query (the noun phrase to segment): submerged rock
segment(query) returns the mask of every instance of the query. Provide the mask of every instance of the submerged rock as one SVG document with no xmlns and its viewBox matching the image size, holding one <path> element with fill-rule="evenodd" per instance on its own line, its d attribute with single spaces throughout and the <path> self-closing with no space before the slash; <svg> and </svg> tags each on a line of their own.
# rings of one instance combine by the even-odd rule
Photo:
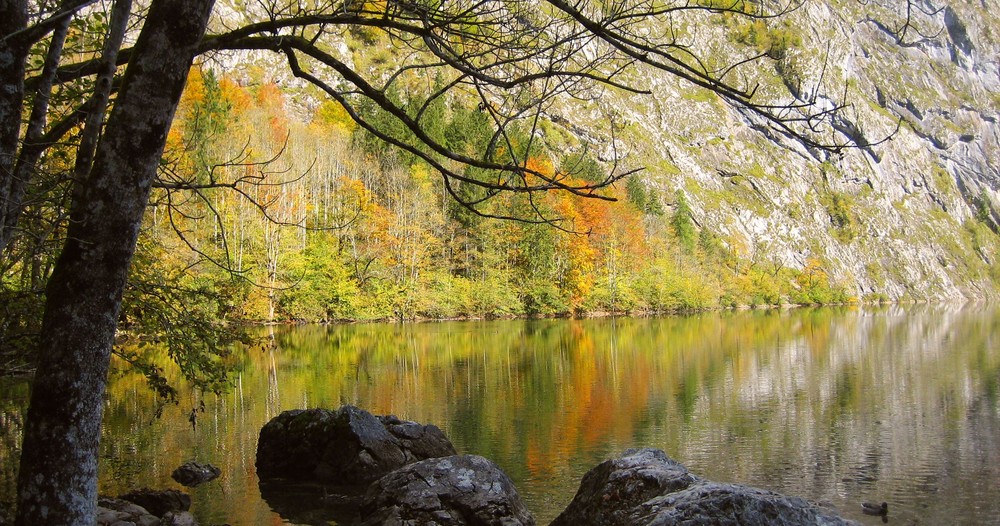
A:
<svg viewBox="0 0 1000 526">
<path fill-rule="evenodd" d="M 385 475 L 369 487 L 361 508 L 362 526 L 434 524 L 441 526 L 527 526 L 535 524 L 534 518 L 527 509 L 510 480 L 496 464 L 482 457 L 473 454 L 430 459 L 411 464 Z"/>
<path fill-rule="evenodd" d="M 798 497 L 791 497 L 748 486 L 712 482 L 693 475 L 681 464 L 671 459 L 660 449 L 629 449 L 621 457 L 603 462 L 585 475 L 578 491 L 568 508 L 552 522 L 550 526 L 569 526 L 708 525 L 758 526 L 853 525 L 858 523 L 841 518 L 833 511 Z"/>
<path fill-rule="evenodd" d="M 401 420 L 393 416 L 377 417 L 354 406 L 344 406 L 335 411 L 320 409 L 286 411 L 271 420 L 261 429 L 256 456 L 257 475 L 262 479 L 283 478 L 299 480 L 314 480 L 337 485 L 358 485 L 367 484 L 395 469 L 420 460 L 457 454 L 454 447 L 438 427 Z"/>
<path fill-rule="evenodd" d="M 220 469 L 210 464 L 201 464 L 191 461 L 182 465 L 173 471 L 171 476 L 174 480 L 183 485 L 189 487 L 193 487 L 205 482 L 211 481 L 218 477 L 221 473 Z"/>
</svg>

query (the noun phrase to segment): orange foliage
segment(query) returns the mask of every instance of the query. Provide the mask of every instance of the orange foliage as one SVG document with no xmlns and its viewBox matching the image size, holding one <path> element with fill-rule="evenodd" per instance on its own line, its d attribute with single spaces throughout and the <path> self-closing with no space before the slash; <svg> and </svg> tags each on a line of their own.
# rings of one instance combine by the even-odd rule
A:
<svg viewBox="0 0 1000 526">
<path fill-rule="evenodd" d="M 256 96 L 257 105 L 269 115 L 268 120 L 271 135 L 271 139 L 274 144 L 283 144 L 288 136 L 288 129 L 289 123 L 286 115 L 284 95 L 274 83 L 270 83 L 261 86 L 257 91 Z"/>
<path fill-rule="evenodd" d="M 192 66 L 189 71 L 188 78 L 177 109 L 178 118 L 174 120 L 168 134 L 165 150 L 169 152 L 183 152 L 184 123 L 187 119 L 194 105 L 204 101 L 206 93 L 203 74 L 198 66 Z"/>
<path fill-rule="evenodd" d="M 181 97 L 179 108 L 188 109 L 193 105 L 199 103 L 204 102 L 206 95 L 206 89 L 204 81 L 204 76 L 199 66 L 192 66 L 189 71 L 187 82 Z"/>
<path fill-rule="evenodd" d="M 554 166 L 551 160 L 547 159 L 543 159 L 536 157 L 530 157 L 525 161 L 524 168 L 529 171 L 538 173 L 545 177 L 550 178 L 554 177 L 555 171 Z M 529 177 L 533 177 L 530 174 Z"/>
<path fill-rule="evenodd" d="M 223 100 L 227 102 L 233 111 L 240 113 L 249 109 L 252 103 L 252 98 L 242 86 L 227 77 L 223 77 L 219 82 L 219 87 Z"/>
</svg>

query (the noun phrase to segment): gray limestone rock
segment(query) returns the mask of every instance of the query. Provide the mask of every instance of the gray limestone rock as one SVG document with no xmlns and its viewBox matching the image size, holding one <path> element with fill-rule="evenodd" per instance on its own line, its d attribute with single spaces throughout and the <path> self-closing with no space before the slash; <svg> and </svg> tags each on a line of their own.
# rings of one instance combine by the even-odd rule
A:
<svg viewBox="0 0 1000 526">
<path fill-rule="evenodd" d="M 145 508 L 125 500 L 112 498 L 99 498 L 96 521 L 97 526 L 160 526 L 162 520 L 148 512 Z"/>
<path fill-rule="evenodd" d="M 169 511 L 161 518 L 160 526 L 199 526 L 193 515 L 185 511 Z"/>
<path fill-rule="evenodd" d="M 392 416 L 379 417 L 353 406 L 344 406 L 335 411 L 320 409 L 286 411 L 271 420 L 261 429 L 256 458 L 257 473 L 261 479 L 278 478 L 319 481 L 336 485 L 358 485 L 367 484 L 395 469 L 423 459 L 453 455 L 457 452 L 437 426 L 404 421 Z"/>
<path fill-rule="evenodd" d="M 361 508 L 362 526 L 386 525 L 493 526 L 528 526 L 536 523 L 519 496 L 510 479 L 492 462 L 482 457 L 473 455 L 459 455 L 421 461 L 396 470 L 373 483 L 368 490 Z"/>
<path fill-rule="evenodd" d="M 833 511 L 798 497 L 792 497 L 744 485 L 716 483 L 693 475 L 681 464 L 667 457 L 663 451 L 652 449 L 633 449 L 625 452 L 621 457 L 603 462 L 585 475 L 578 491 L 568 508 L 552 522 L 550 526 L 655 526 L 682 525 L 761 526 L 800 526 L 804 525 L 847 526 L 857 523 L 841 518 Z"/>
<path fill-rule="evenodd" d="M 147 488 L 141 488 L 119 496 L 120 499 L 128 501 L 138 505 L 144 508 L 152 514 L 158 517 L 162 517 L 169 512 L 176 511 L 189 511 L 191 504 L 191 500 L 190 496 L 180 491 L 172 489 L 160 491 L 154 490 Z"/>
</svg>

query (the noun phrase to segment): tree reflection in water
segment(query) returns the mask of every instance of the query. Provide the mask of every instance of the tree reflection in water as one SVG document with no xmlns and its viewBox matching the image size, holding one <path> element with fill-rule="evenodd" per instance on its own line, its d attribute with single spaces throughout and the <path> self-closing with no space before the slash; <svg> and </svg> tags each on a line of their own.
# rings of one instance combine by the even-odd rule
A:
<svg viewBox="0 0 1000 526">
<path fill-rule="evenodd" d="M 110 387 L 102 449 L 102 492 L 116 493 L 139 486 L 174 487 L 168 473 L 185 460 L 207 461 L 224 468 L 222 479 L 191 491 L 201 523 L 259 524 L 277 520 L 261 497 L 253 467 L 258 430 L 269 418 L 286 409 L 354 404 L 375 412 L 439 425 L 461 451 L 491 457 L 509 474 L 541 524 L 547 523 L 569 502 L 585 470 L 631 446 L 659 447 L 700 475 L 722 481 L 742 482 L 834 504 L 846 516 L 863 521 L 861 501 L 889 501 L 894 520 L 944 523 L 959 517 L 966 523 L 1000 523 L 1000 407 L 997 400 L 1000 380 L 1000 313 L 996 309 L 943 307 L 872 309 L 812 309 L 712 313 L 664 318 L 379 324 L 274 328 L 274 349 L 248 349 L 241 355 L 234 390 L 220 397 L 204 396 L 207 410 L 192 431 L 183 409 L 203 399 L 194 393 L 156 420 L 154 397 L 133 374 L 116 375 Z M 5 387 L 0 422 L 18 415 L 23 399 Z M 4 467 L 2 488 L 7 501 L 13 488 L 11 469 Z M 11 466 L 12 450 L 0 450 L 2 465 Z M 13 427 L 4 426 L 6 445 Z"/>
</svg>

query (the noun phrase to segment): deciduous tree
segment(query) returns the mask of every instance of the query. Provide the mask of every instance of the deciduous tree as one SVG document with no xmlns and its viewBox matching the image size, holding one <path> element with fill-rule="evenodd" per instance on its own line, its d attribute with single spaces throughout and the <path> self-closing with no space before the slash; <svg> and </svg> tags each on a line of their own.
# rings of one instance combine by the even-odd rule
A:
<svg viewBox="0 0 1000 526">
<path fill-rule="evenodd" d="M 148 197 L 172 118 L 193 58 L 213 4 L 211 0 L 166 0 L 153 3 L 132 53 L 130 65 L 86 178 L 76 183 L 67 240 L 47 286 L 38 365 L 26 422 L 19 471 L 16 525 L 67 524 L 93 524 L 97 495 L 97 456 L 104 388 L 122 295 Z"/>
</svg>

